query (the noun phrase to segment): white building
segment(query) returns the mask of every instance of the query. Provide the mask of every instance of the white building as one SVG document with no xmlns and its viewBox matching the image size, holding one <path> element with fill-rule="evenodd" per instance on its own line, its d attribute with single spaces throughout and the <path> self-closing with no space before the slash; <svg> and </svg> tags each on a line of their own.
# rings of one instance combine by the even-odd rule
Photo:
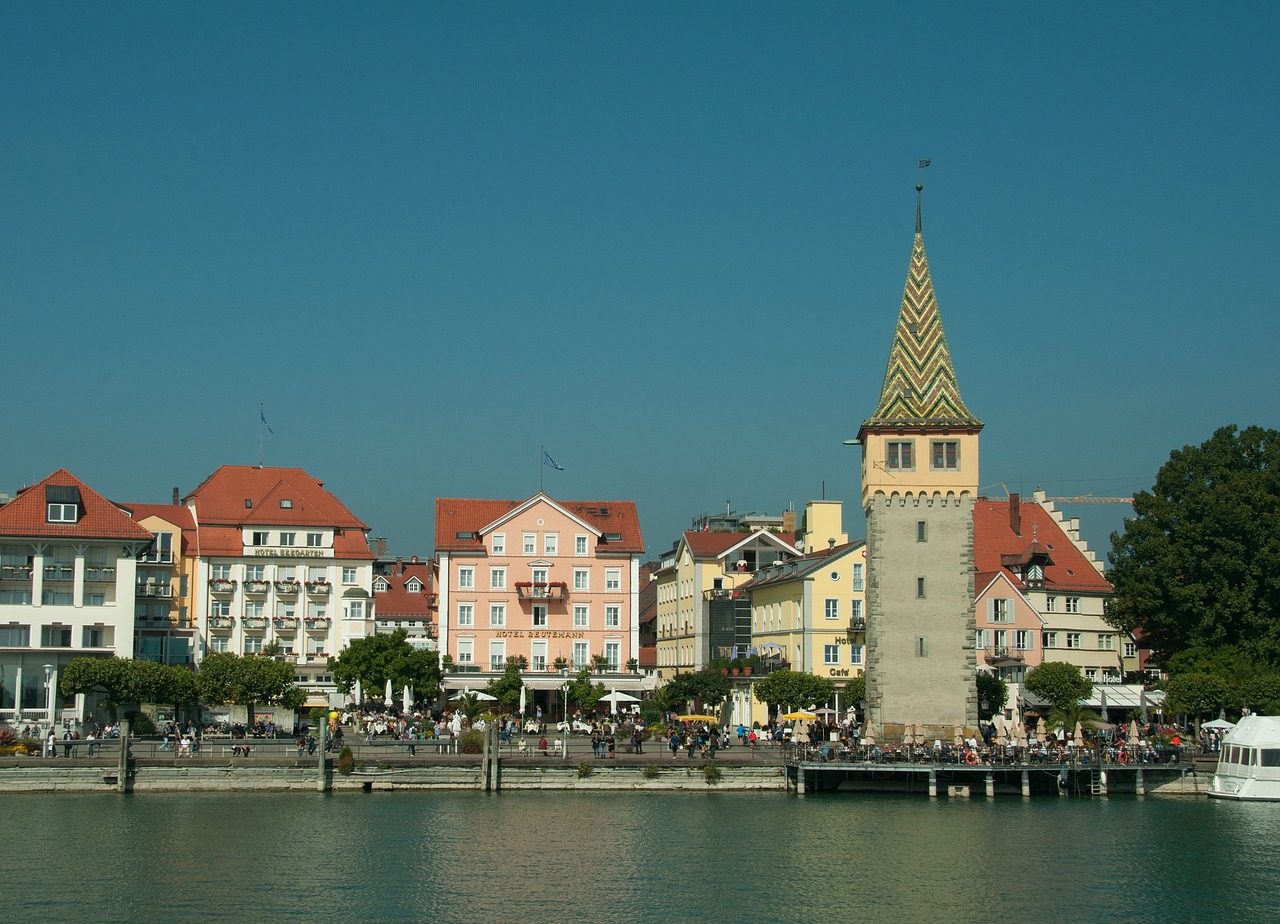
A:
<svg viewBox="0 0 1280 924">
<path fill-rule="evenodd" d="M 372 634 L 371 595 L 374 557 L 367 542 L 368 527 L 318 481 L 300 468 L 222 466 L 184 499 L 195 519 L 198 557 L 193 598 L 197 613 L 199 658 L 212 651 L 252 654 L 273 650 L 295 665 L 296 682 L 311 693 L 307 705 L 339 705 L 338 693 L 326 663 L 352 640 Z"/>
<path fill-rule="evenodd" d="M 136 559 L 152 542 L 153 534 L 130 518 L 129 514 L 65 470 L 59 470 L 0 506 L 0 719 L 21 723 L 77 722 L 86 717 L 84 696 L 65 697 L 58 693 L 59 672 L 72 658 L 86 656 L 133 656 Z"/>
</svg>

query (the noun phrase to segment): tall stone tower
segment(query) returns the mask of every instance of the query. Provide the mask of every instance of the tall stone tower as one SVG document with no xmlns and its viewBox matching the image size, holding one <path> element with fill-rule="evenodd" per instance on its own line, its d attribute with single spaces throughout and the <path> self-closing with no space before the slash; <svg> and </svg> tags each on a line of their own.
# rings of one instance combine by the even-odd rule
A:
<svg viewBox="0 0 1280 924">
<path fill-rule="evenodd" d="M 862 498 L 867 524 L 867 693 L 869 726 L 880 737 L 886 724 L 923 724 L 939 731 L 978 724 L 975 682 L 973 504 L 978 484 L 979 434 L 983 426 L 962 401 L 937 305 L 923 242 L 918 184 L 916 226 L 910 266 L 878 404 L 873 415 L 862 423 L 858 437 L 862 447 Z"/>
</svg>

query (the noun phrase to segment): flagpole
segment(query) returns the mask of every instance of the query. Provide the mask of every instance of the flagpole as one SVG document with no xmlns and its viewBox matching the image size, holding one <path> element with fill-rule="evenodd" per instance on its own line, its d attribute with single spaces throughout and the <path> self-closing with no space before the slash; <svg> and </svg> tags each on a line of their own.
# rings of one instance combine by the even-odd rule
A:
<svg viewBox="0 0 1280 924">
<path fill-rule="evenodd" d="M 538 465 L 540 474 L 539 483 L 539 493 L 544 493 L 543 484 L 544 484 L 545 468 L 545 464 L 544 459 L 545 449 L 544 445 L 540 444 L 539 461 Z"/>
<path fill-rule="evenodd" d="M 260 402 L 260 422 L 259 431 L 260 441 L 259 452 L 259 468 L 263 468 L 263 453 L 264 441 L 263 428 L 265 423 L 264 404 Z"/>
</svg>

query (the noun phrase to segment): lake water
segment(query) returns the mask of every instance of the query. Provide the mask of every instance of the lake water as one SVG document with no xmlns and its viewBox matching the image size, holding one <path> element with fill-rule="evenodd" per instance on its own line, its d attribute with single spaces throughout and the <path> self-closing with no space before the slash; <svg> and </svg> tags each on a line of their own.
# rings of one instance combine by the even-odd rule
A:
<svg viewBox="0 0 1280 924">
<path fill-rule="evenodd" d="M 1280 891 L 1280 805 L 1219 802 L 1198 798 L 930 800 L 916 797 L 734 793 L 394 793 L 264 794 L 6 795 L 0 863 L 7 920 L 191 924 L 204 921 L 410 922 L 861 921 L 1192 921 L 1272 921 Z"/>
</svg>

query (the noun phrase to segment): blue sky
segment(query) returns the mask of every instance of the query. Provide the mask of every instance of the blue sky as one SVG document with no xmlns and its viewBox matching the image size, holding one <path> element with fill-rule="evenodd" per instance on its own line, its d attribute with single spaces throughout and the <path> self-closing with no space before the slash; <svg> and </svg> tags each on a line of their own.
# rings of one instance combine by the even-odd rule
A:
<svg viewBox="0 0 1280 924">
<path fill-rule="evenodd" d="M 1277 6 L 1217 9 L 1197 4 L 747 4 L 6 4 L 0 11 L 0 300 L 6 405 L 0 491 L 11 491 L 64 466 L 115 500 L 166 502 L 174 485 L 187 492 L 221 464 L 258 462 L 260 402 L 271 425 L 265 463 L 303 467 L 322 480 L 401 555 L 430 553 L 435 496 L 527 498 L 540 486 L 559 498 L 634 499 L 655 556 L 703 510 L 775 511 L 819 497 L 845 499 L 848 531 L 859 536 L 858 449 L 841 445 L 875 407 L 910 254 L 918 160 L 925 157 L 924 237 L 963 397 L 984 422 L 981 482 L 990 492 L 1122 495 L 1147 486 L 1172 449 L 1203 441 L 1221 424 L 1277 426 L 1276 302 L 1271 265 L 1279 239 L 1277 184 L 1264 173 L 1277 148 Z M 1123 508 L 1077 507 L 1087 539 L 1102 549 Z M 566 471 L 540 468 L 542 444 Z"/>
</svg>

